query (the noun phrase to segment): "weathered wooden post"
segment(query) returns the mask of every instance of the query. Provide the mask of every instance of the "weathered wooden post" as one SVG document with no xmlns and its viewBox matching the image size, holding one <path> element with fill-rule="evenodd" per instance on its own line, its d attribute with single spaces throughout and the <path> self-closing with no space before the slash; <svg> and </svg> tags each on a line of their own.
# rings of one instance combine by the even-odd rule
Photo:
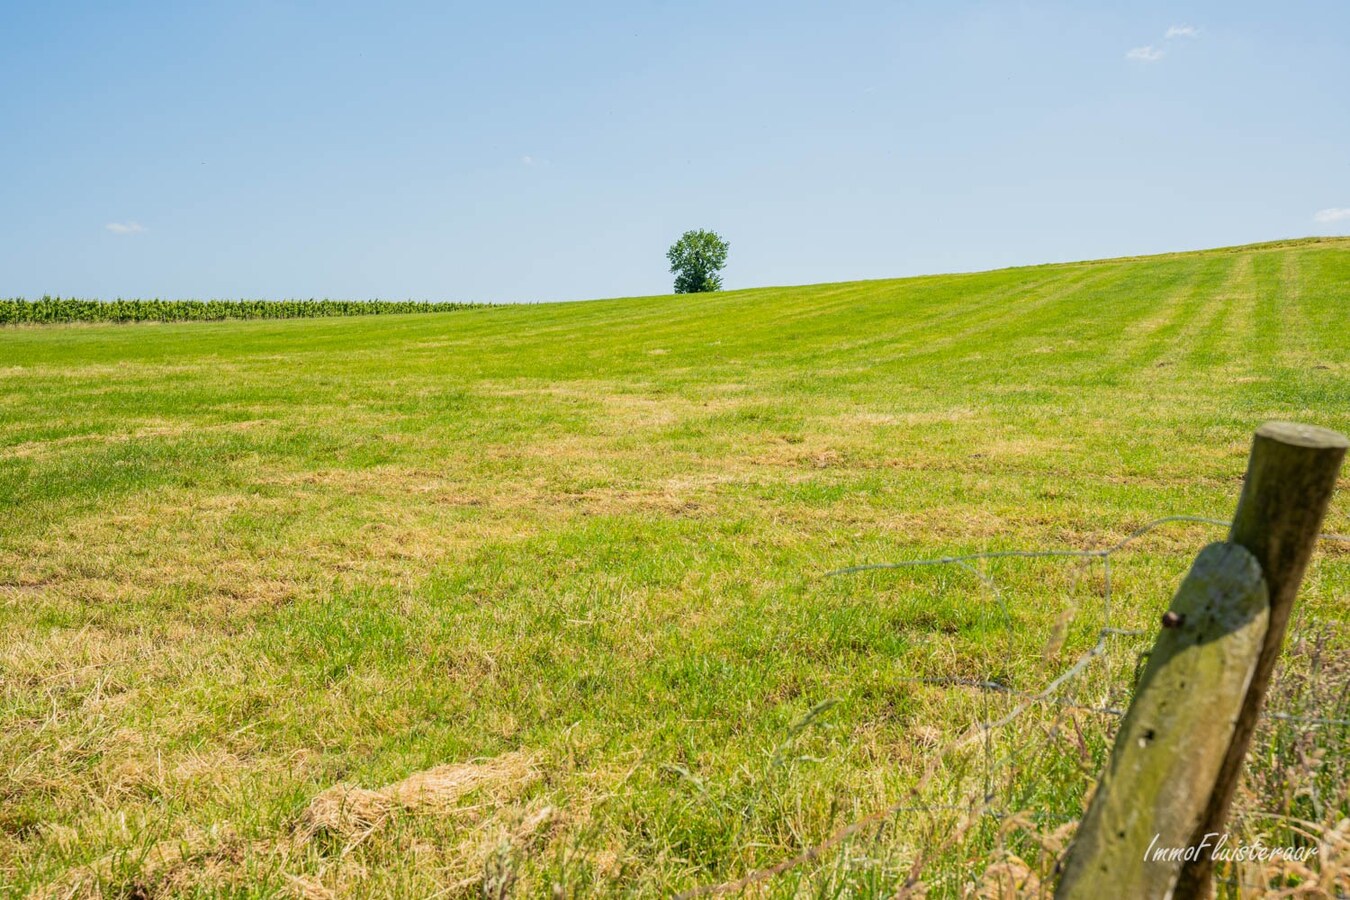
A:
<svg viewBox="0 0 1350 900">
<path fill-rule="evenodd" d="M 1193 836 L 1192 845 L 1201 845 L 1206 834 L 1222 833 L 1235 787 L 1282 647 L 1293 603 L 1315 545 L 1350 441 L 1340 433 L 1319 427 L 1272 421 L 1261 426 L 1255 434 L 1243 488 L 1228 540 L 1249 550 L 1259 563 L 1270 594 L 1270 615 L 1266 638 L 1227 753 L 1204 816 Z M 1185 865 L 1173 896 L 1177 898 L 1204 898 L 1211 893 L 1213 861 L 1208 851 Z"/>
<path fill-rule="evenodd" d="M 1205 547 L 1176 594 L 1093 799 L 1071 847 L 1055 896 L 1062 898 L 1113 896 L 1193 898 L 1209 894 L 1212 868 L 1209 852 L 1222 829 L 1234 786 L 1280 649 L 1292 604 L 1323 519 L 1347 445 L 1345 437 L 1322 428 L 1269 422 L 1256 432 L 1243 491 L 1228 542 Z"/>
<path fill-rule="evenodd" d="M 1227 751 L 1268 627 L 1268 591 L 1256 559 L 1245 548 L 1218 542 L 1202 550 L 1174 598 L 1164 620 L 1165 626 L 1155 645 L 1087 814 L 1082 820 L 1057 891 L 1057 897 L 1099 900 L 1104 895 L 1138 898 L 1167 896 L 1185 861 L 1180 857 L 1157 863 L 1144 861 L 1153 849 L 1185 847 L 1201 820 Z"/>
</svg>

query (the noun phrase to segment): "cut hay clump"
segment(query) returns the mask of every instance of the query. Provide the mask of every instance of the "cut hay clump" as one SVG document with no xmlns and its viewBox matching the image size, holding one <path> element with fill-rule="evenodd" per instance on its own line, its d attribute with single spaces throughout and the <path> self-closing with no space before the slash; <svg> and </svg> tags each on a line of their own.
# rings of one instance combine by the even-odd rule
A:
<svg viewBox="0 0 1350 900">
<path fill-rule="evenodd" d="M 343 784 L 335 785 L 316 796 L 301 817 L 299 836 L 307 838 L 322 833 L 351 838 L 372 832 L 383 825 L 397 812 L 447 814 L 457 811 L 460 799 L 473 792 L 484 794 L 482 807 L 492 806 L 517 796 L 541 776 L 530 754 L 518 752 L 479 762 L 449 764 L 414 773 L 406 778 L 374 790 Z"/>
</svg>

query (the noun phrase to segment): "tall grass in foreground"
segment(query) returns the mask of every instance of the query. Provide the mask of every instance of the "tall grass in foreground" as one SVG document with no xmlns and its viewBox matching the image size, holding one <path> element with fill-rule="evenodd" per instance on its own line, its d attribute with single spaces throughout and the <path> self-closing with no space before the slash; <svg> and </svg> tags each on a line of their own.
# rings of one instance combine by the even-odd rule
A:
<svg viewBox="0 0 1350 900">
<path fill-rule="evenodd" d="M 312 318 L 388 314 L 449 312 L 482 306 L 475 303 L 410 301 L 282 300 L 131 300 L 100 301 L 45 296 L 37 300 L 0 299 L 0 325 L 106 322 L 120 323 Z"/>
</svg>

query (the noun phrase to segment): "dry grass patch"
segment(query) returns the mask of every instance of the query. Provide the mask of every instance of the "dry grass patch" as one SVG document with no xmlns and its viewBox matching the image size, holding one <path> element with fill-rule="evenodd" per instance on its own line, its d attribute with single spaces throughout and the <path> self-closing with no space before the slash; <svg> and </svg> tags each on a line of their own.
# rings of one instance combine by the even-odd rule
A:
<svg viewBox="0 0 1350 900">
<path fill-rule="evenodd" d="M 377 877 L 359 857 L 361 845 L 381 841 L 380 833 L 397 822 L 403 827 L 383 837 L 386 853 L 395 845 L 404 853 L 425 856 L 436 865 L 434 879 L 448 896 L 464 896 L 488 890 L 499 896 L 517 880 L 516 858 L 545 841 L 562 819 L 556 808 L 538 800 L 522 799 L 543 778 L 536 755 L 520 752 L 474 762 L 438 766 L 376 789 L 340 784 L 313 797 L 290 833 L 275 839 L 246 840 L 228 822 L 205 829 L 191 829 L 178 839 L 158 841 L 142 849 L 120 849 L 89 865 L 74 868 L 38 894 L 46 899 L 121 896 L 150 898 L 242 888 L 265 872 L 290 895 L 305 898 L 345 896 L 362 893 L 362 886 Z M 453 839 L 428 843 L 430 835 L 419 835 L 418 820 L 451 817 Z"/>
</svg>

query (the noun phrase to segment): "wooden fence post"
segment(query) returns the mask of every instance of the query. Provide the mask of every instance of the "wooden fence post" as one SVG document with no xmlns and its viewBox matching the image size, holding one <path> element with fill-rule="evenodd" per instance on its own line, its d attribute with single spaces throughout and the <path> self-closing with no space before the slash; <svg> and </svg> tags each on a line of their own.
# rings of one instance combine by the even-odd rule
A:
<svg viewBox="0 0 1350 900">
<path fill-rule="evenodd" d="M 1222 831 L 1231 798 L 1280 651 L 1293 602 L 1319 532 L 1349 442 L 1335 431 L 1286 423 L 1267 423 L 1256 431 L 1244 486 L 1228 542 L 1204 548 L 1174 599 L 1088 811 L 1070 849 L 1056 897 L 1096 899 L 1100 896 L 1203 898 L 1211 891 L 1213 845 Z"/>
<path fill-rule="evenodd" d="M 1264 644 L 1226 756 L 1208 806 L 1191 842 L 1200 845 L 1206 834 L 1221 834 L 1252 734 L 1261 711 L 1272 674 L 1280 654 L 1293 603 L 1315 544 L 1350 441 L 1343 435 L 1325 428 L 1272 421 L 1261 426 L 1255 434 L 1243 489 L 1228 540 L 1249 550 L 1257 559 L 1269 589 L 1270 615 Z M 1208 851 L 1184 866 L 1173 896 L 1179 900 L 1207 897 L 1211 894 L 1213 861 Z"/>
<path fill-rule="evenodd" d="M 1218 543 L 1204 547 L 1175 595 L 1090 806 L 1075 837 L 1056 896 L 1073 900 L 1099 900 L 1103 895 L 1136 898 L 1165 897 L 1171 890 L 1185 860 L 1180 856 L 1145 863 L 1152 850 L 1185 847 L 1203 815 L 1230 742 L 1268 628 L 1268 589 L 1253 555 L 1234 544 Z"/>
</svg>

